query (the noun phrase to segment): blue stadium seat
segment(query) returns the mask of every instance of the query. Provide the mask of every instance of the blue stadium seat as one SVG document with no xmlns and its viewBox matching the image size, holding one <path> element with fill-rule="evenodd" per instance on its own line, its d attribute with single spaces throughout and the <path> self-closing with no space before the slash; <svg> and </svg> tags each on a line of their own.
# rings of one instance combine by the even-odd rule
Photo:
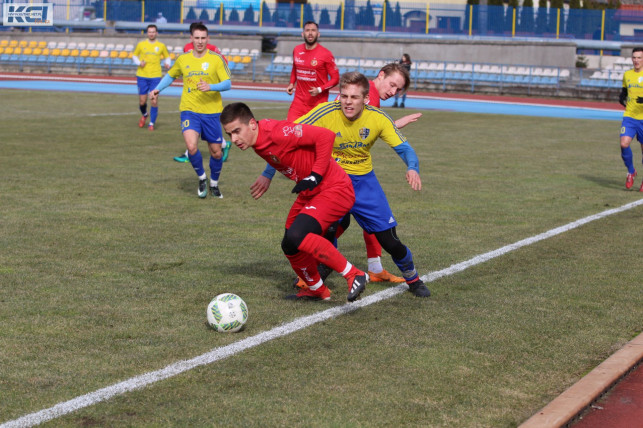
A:
<svg viewBox="0 0 643 428">
<path fill-rule="evenodd" d="M 10 58 L 10 55 L 8 54 L 1 54 L 0 57 L 0 62 L 8 62 Z"/>
</svg>

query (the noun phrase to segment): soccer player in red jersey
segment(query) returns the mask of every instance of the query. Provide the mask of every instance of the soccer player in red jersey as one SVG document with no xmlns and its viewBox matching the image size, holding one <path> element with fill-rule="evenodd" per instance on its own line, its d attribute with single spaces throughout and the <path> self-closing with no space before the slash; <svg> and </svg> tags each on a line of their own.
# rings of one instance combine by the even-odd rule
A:
<svg viewBox="0 0 643 428">
<path fill-rule="evenodd" d="M 329 227 L 347 214 L 355 203 L 355 196 L 350 178 L 331 157 L 335 136 L 335 132 L 319 127 L 269 119 L 257 121 L 248 106 L 243 103 L 232 103 L 225 107 L 220 117 L 221 124 L 233 143 L 242 150 L 253 148 L 256 153 L 282 174 L 297 183 L 292 191 L 298 195 L 287 216 L 285 233 L 281 246 L 293 269 L 299 277 L 303 278 L 308 287 L 290 298 L 311 298 L 321 300 L 330 300 L 330 291 L 323 282 L 317 269 L 317 264 L 322 263 L 344 276 L 348 283 L 348 302 L 355 301 L 364 290 L 368 281 L 368 275 L 351 264 L 323 235 Z"/>
<path fill-rule="evenodd" d="M 286 90 L 289 95 L 296 94 L 288 112 L 287 120 L 292 121 L 302 116 L 320 103 L 328 101 L 329 90 L 339 83 L 339 72 L 336 66 L 334 57 L 330 51 L 319 44 L 318 39 L 320 34 L 317 23 L 309 21 L 304 24 L 302 35 L 304 39 L 304 43 L 295 47 L 293 51 L 293 64 L 291 72 L 290 82 Z"/>
</svg>

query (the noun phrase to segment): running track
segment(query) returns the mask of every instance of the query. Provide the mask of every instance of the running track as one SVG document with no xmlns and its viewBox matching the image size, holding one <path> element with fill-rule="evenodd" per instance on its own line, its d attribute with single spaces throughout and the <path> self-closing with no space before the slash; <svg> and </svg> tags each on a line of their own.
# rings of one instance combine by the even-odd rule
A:
<svg viewBox="0 0 643 428">
<path fill-rule="evenodd" d="M 607 392 L 600 401 L 596 401 L 573 426 L 580 428 L 596 428 L 600 427 L 625 428 L 643 426 L 643 367 L 639 366 L 643 359 L 643 334 L 641 334 L 526 422 L 521 427 L 543 427 L 567 425 L 578 412 Z M 470 94 L 419 93 L 411 91 L 408 95 L 406 104 L 409 109 L 452 111 L 458 112 L 566 118 L 621 121 L 623 108 L 615 102 L 578 101 L 516 97 L 486 96 Z M 135 77 L 122 77 L 0 73 L 0 89 L 127 94 L 136 94 Z M 285 93 L 284 85 L 244 82 L 233 83 L 233 89 L 226 93 L 226 98 L 238 100 L 271 101 L 289 103 L 293 98 Z M 180 83 L 175 83 L 163 93 L 167 96 L 181 96 Z M 392 107 L 392 100 L 382 102 L 382 107 Z"/>
</svg>

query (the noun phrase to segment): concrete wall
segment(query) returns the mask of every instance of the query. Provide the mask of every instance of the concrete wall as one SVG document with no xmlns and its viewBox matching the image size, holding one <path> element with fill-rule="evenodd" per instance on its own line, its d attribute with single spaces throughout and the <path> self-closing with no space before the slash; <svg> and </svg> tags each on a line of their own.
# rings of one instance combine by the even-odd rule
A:
<svg viewBox="0 0 643 428">
<path fill-rule="evenodd" d="M 534 43 L 506 41 L 481 41 L 439 40 L 423 41 L 411 39 L 381 40 L 374 40 L 370 39 L 362 40 L 329 38 L 323 40 L 323 32 L 319 42 L 332 51 L 335 57 L 351 57 L 391 59 L 399 59 L 402 53 L 408 53 L 413 60 L 444 61 L 475 63 L 490 63 L 524 65 L 553 66 L 570 68 L 575 66 L 576 54 L 576 46 L 572 43 Z M 279 55 L 291 55 L 295 45 L 302 43 L 302 38 L 278 38 L 277 50 Z"/>
</svg>

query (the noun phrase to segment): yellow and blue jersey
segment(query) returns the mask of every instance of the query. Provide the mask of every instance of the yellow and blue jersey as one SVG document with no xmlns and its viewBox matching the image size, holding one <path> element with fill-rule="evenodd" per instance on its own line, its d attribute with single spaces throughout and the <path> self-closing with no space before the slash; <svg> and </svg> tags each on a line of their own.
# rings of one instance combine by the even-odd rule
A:
<svg viewBox="0 0 643 428">
<path fill-rule="evenodd" d="M 133 53 L 133 55 L 146 63 L 144 67 L 138 67 L 136 76 L 147 78 L 160 78 L 163 74 L 161 66 L 161 59 L 169 58 L 169 53 L 165 45 L 158 41 L 150 42 L 149 39 L 138 43 Z"/>
<path fill-rule="evenodd" d="M 393 148 L 408 141 L 397 128 L 392 120 L 388 115 L 378 108 L 366 105 L 360 117 L 353 121 L 347 119 L 342 111 L 339 101 L 320 104 L 308 113 L 295 121 L 297 123 L 309 124 L 330 129 L 336 132 L 336 136 L 333 149 L 332 156 L 349 175 L 364 175 L 372 171 L 373 167 L 370 150 L 379 137 Z"/>
<path fill-rule="evenodd" d="M 181 98 L 180 107 L 180 111 L 190 111 L 203 114 L 210 114 L 221 113 L 223 108 L 222 99 L 219 91 L 212 91 L 202 92 L 196 87 L 201 79 L 210 85 L 219 83 L 226 80 L 230 80 L 230 71 L 223 57 L 219 54 L 212 51 L 208 51 L 200 58 L 196 58 L 192 52 L 185 53 L 179 56 L 174 64 L 167 73 L 173 78 L 183 76 L 183 90 Z"/>
<path fill-rule="evenodd" d="M 643 97 L 643 71 L 637 73 L 634 69 L 632 69 L 625 72 L 623 76 L 623 87 L 627 89 L 628 98 L 624 114 L 624 117 L 629 117 L 638 120 L 643 120 L 643 104 L 637 103 L 637 97 Z"/>
</svg>

